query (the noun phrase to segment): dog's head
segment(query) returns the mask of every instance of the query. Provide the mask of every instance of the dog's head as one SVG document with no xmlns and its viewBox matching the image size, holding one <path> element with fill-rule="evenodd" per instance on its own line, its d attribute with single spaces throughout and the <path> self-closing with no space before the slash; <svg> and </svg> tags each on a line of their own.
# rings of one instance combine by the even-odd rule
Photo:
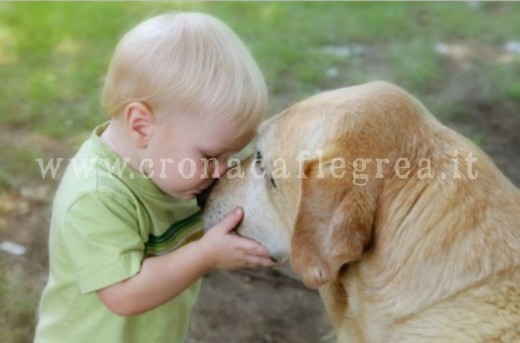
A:
<svg viewBox="0 0 520 343">
<path fill-rule="evenodd" d="M 414 145 L 420 131 L 417 122 L 423 120 L 434 120 L 420 103 L 400 88 L 383 81 L 323 93 L 296 104 L 263 124 L 260 130 L 255 154 L 238 166 L 230 168 L 223 179 L 218 182 L 209 196 L 204 211 L 205 228 L 210 228 L 221 220 L 226 213 L 236 206 L 243 206 L 246 215 L 238 230 L 239 234 L 259 241 L 269 249 L 273 258 L 279 260 L 290 259 L 294 271 L 300 275 L 307 286 L 315 288 L 335 279 L 343 265 L 360 259 L 371 243 L 383 179 L 375 176 L 390 176 L 389 163 L 378 165 L 373 161 L 384 158 L 390 161 L 400 156 L 413 156 L 419 147 Z"/>
</svg>

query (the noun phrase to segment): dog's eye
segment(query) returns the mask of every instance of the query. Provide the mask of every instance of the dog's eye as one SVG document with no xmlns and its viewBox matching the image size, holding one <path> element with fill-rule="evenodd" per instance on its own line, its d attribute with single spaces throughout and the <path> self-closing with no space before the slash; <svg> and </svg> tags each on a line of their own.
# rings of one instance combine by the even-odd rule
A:
<svg viewBox="0 0 520 343">
<path fill-rule="evenodd" d="M 255 167 L 261 172 L 259 173 L 264 173 L 265 170 L 263 165 L 262 164 L 262 153 L 259 151 L 257 151 L 255 157 Z M 273 177 L 271 176 L 269 176 L 269 180 L 272 186 L 276 189 L 277 187 L 276 183 Z"/>
<path fill-rule="evenodd" d="M 255 161 L 256 163 L 260 163 L 262 159 L 262 155 L 260 151 L 257 151 L 255 157 Z"/>
</svg>

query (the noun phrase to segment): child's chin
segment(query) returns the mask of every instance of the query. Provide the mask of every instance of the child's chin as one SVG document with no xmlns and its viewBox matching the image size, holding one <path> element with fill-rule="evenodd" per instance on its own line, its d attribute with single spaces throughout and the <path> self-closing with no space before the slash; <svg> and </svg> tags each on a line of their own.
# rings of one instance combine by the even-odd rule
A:
<svg viewBox="0 0 520 343">
<path fill-rule="evenodd" d="M 196 193 L 194 192 L 187 192 L 183 193 L 173 192 L 167 192 L 170 196 L 183 199 L 188 200 L 194 199 L 196 197 Z"/>
<path fill-rule="evenodd" d="M 189 193 L 187 194 L 182 194 L 177 197 L 179 197 L 183 199 L 190 200 L 195 198 L 196 197 L 196 193 Z"/>
</svg>

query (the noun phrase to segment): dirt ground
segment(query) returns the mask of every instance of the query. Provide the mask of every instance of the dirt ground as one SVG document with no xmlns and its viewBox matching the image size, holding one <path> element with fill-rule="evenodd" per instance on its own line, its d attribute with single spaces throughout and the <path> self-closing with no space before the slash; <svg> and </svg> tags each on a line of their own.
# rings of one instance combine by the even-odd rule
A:
<svg viewBox="0 0 520 343">
<path fill-rule="evenodd" d="M 215 272 L 205 277 L 199 301 L 194 311 L 189 343 L 269 343 L 305 343 L 334 342 L 334 337 L 317 292 L 305 288 L 288 269 L 284 267 L 270 270 L 230 272 Z M 20 285 L 28 295 L 28 299 L 10 299 L 9 290 L 3 290 L 0 306 L 8 306 L 16 301 L 16 307 L 32 306 L 45 282 L 47 274 L 47 239 L 50 210 L 50 203 L 55 185 L 44 184 L 31 187 L 20 194 L 7 194 L 1 199 L 4 209 L 0 213 L 0 242 L 8 240 L 24 245 L 27 249 L 26 255 L 14 256 L 0 250 L 0 269 L 7 271 L 2 277 L 6 279 L 6 284 L 16 288 L 19 280 L 31 280 Z M 489 104 L 466 99 L 469 110 L 462 116 L 447 117 L 442 121 L 469 137 L 478 134 L 482 136 L 482 148 L 491 155 L 495 162 L 516 185 L 520 185 L 520 124 L 519 103 Z M 35 322 L 34 311 L 30 309 L 11 312 L 10 318 L 0 318 L 0 326 L 10 326 L 12 331 L 32 331 Z M 31 341 L 27 334 L 13 335 L 12 343 L 27 343 Z"/>
</svg>

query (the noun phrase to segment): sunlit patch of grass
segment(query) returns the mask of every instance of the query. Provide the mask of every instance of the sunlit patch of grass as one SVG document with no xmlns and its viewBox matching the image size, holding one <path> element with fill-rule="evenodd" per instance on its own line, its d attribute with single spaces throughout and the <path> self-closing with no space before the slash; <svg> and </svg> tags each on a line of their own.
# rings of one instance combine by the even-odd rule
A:
<svg viewBox="0 0 520 343">
<path fill-rule="evenodd" d="M 15 38 L 17 62 L 13 64 L 0 64 L 0 72 L 5 73 L 7 77 L 0 87 L 3 94 L 11 94 L 0 105 L 3 115 L 0 120 L 2 124 L 18 127 L 29 123 L 38 131 L 58 136 L 70 135 L 85 129 L 94 122 L 98 122 L 102 119 L 98 97 L 101 81 L 117 38 L 127 27 L 126 23 L 130 15 L 121 16 L 117 9 L 121 7 L 110 4 L 94 6 L 90 4 L 31 3 L 11 5 L 4 9 L 4 23 Z M 76 103 L 89 104 L 78 110 Z M 86 121 L 80 117 L 90 116 L 93 121 Z M 141 19 L 134 13 L 136 22 Z M 77 20 L 80 13 L 83 20 Z"/>
</svg>

